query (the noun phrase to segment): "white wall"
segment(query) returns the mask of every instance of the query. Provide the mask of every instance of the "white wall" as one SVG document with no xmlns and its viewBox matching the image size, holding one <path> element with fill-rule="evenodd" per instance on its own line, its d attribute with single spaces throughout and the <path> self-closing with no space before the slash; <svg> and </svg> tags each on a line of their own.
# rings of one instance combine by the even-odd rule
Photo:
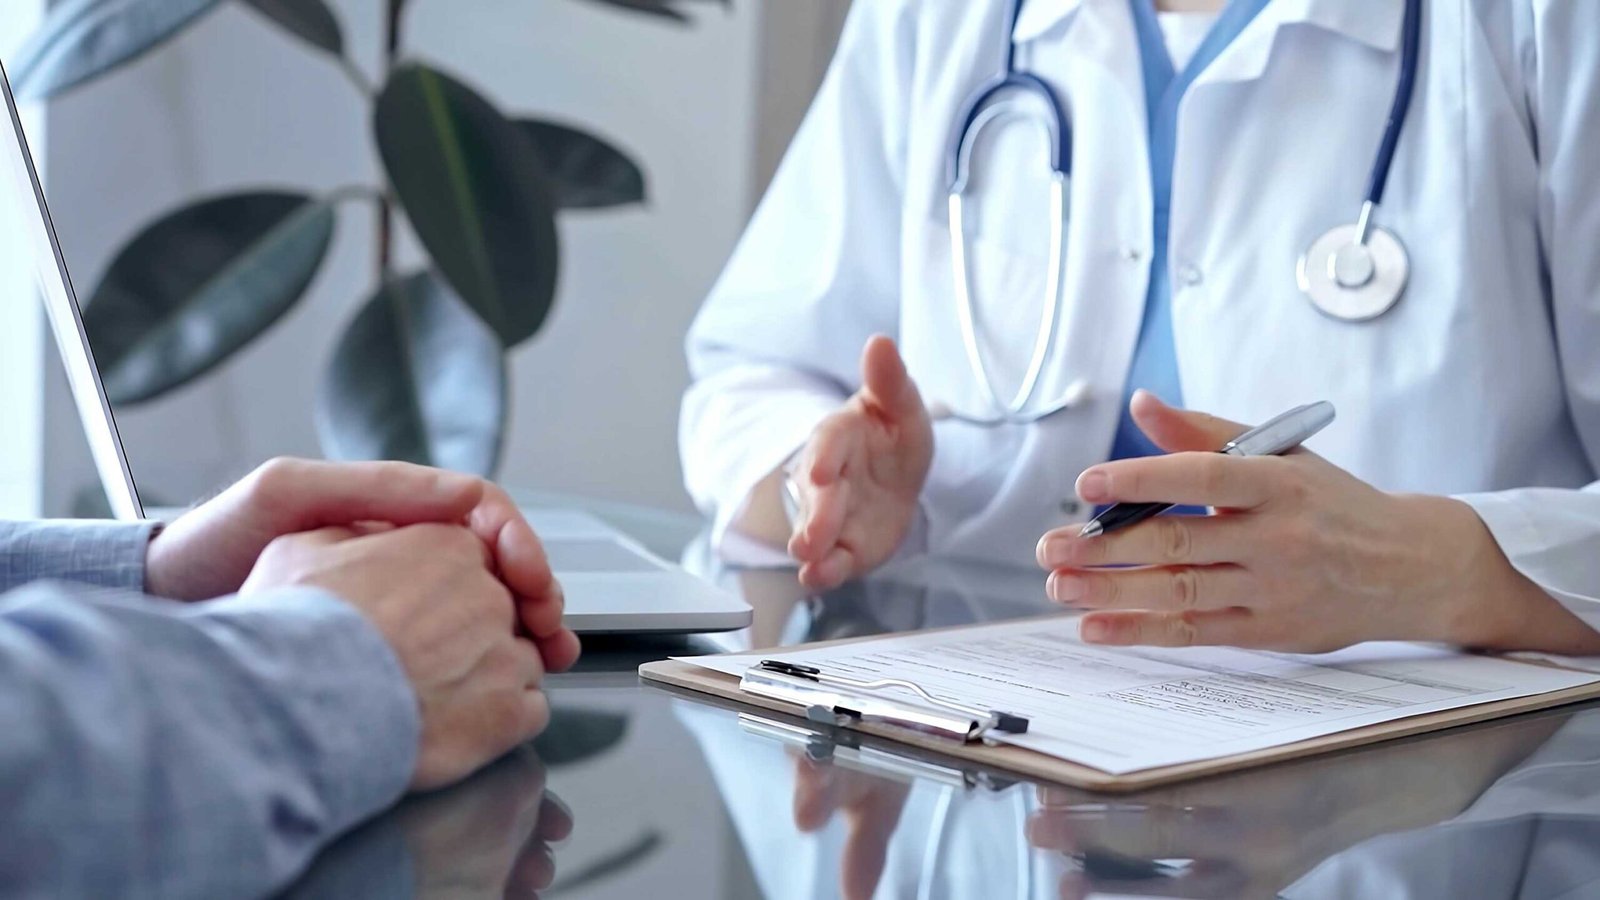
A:
<svg viewBox="0 0 1600 900">
<path fill-rule="evenodd" d="M 502 479 L 508 483 L 686 509 L 674 443 L 678 399 L 687 379 L 680 338 L 741 229 L 757 190 L 756 139 L 762 4 L 740 1 L 729 12 L 710 4 L 692 4 L 700 22 L 685 31 L 570 0 L 415 0 L 408 25 L 413 52 L 464 76 L 512 112 L 545 114 L 585 124 L 635 152 L 649 170 L 652 201 L 647 209 L 568 216 L 561 295 L 547 332 L 515 356 L 513 425 Z M 259 185 L 332 187 L 377 177 L 364 104 L 330 63 L 229 4 L 161 51 L 52 105 L 49 191 L 69 262 L 85 295 L 118 247 L 149 219 L 198 195 Z M 119 415 L 135 472 L 146 494 L 166 503 L 192 500 L 270 455 L 317 453 L 309 403 L 331 344 L 370 286 L 371 214 L 354 206 L 343 214 L 334 252 L 310 295 L 284 323 L 214 376 L 151 405 Z M 54 417 L 47 440 L 47 505 L 59 511 L 93 477 L 60 378 L 46 397 Z M 336 4 L 362 66 L 377 64 L 377 0 L 342 0 Z"/>
<path fill-rule="evenodd" d="M 43 315 L 26 237 L 0 233 L 0 519 L 33 517 L 40 512 L 43 459 L 43 399 L 41 379 L 45 363 Z M 0 13 L 0 54 L 8 54 L 36 24 L 45 0 L 7 0 L 6 10 Z M 43 116 L 33 109 L 23 110 L 25 126 L 36 153 L 41 153 L 44 143 Z M 8 217 L 0 217 L 0 224 L 13 221 Z"/>
</svg>

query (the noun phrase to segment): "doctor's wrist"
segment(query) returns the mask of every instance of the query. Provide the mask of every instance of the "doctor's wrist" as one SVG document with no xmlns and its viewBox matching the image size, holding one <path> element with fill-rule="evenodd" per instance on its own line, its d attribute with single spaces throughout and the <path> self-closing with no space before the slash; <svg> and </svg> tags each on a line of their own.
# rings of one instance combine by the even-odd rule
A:
<svg viewBox="0 0 1600 900">
<path fill-rule="evenodd" d="M 1462 500 L 1441 496 L 1402 495 L 1395 498 L 1417 515 L 1404 517 L 1419 526 L 1411 533 L 1421 535 L 1431 550 L 1420 563 L 1447 577 L 1429 579 L 1424 572 L 1422 607 L 1427 618 L 1424 634 L 1463 647 L 1491 650 L 1532 650 L 1571 655 L 1600 654 L 1600 636 L 1537 584 L 1517 570 L 1474 509 Z"/>
</svg>

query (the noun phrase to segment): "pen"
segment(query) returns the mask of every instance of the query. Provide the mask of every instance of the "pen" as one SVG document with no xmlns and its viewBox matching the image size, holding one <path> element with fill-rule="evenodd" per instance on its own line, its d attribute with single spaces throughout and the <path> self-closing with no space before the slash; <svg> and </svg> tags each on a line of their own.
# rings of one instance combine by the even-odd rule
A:
<svg viewBox="0 0 1600 900">
<path fill-rule="evenodd" d="M 1217 451 L 1223 454 L 1244 457 L 1279 455 L 1295 449 L 1330 424 L 1335 419 L 1335 410 L 1331 402 L 1321 401 L 1290 410 L 1239 436 Z M 1080 537 L 1093 537 L 1114 532 L 1143 522 L 1171 509 L 1175 503 L 1116 503 L 1086 524 L 1080 533 Z"/>
</svg>

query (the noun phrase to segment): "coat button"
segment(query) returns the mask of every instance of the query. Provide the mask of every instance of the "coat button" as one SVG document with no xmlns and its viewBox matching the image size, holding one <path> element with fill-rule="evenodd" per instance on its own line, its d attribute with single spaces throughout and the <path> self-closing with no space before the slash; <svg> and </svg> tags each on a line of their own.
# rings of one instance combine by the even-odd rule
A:
<svg viewBox="0 0 1600 900">
<path fill-rule="evenodd" d="M 1193 287 L 1199 285 L 1203 280 L 1203 274 L 1199 268 L 1192 264 L 1185 264 L 1179 268 L 1179 280 L 1181 284 L 1187 287 Z"/>
<path fill-rule="evenodd" d="M 1130 245 L 1124 247 L 1121 252 L 1121 255 L 1124 260 L 1131 263 L 1136 263 L 1142 261 L 1144 257 L 1143 251 L 1139 248 L 1135 246 Z"/>
<path fill-rule="evenodd" d="M 1082 503 L 1075 498 L 1062 501 L 1060 505 L 1060 509 L 1063 514 L 1070 517 L 1078 515 L 1082 509 Z"/>
</svg>

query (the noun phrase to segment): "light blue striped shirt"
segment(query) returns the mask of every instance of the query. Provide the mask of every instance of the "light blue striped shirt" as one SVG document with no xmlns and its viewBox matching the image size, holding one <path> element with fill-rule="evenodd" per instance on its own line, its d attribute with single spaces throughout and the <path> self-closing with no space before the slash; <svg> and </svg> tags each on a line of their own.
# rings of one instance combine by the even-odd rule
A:
<svg viewBox="0 0 1600 900">
<path fill-rule="evenodd" d="M 141 595 L 150 526 L 103 523 L 0 523 L 0 836 L 0 897 L 254 897 L 283 888 L 331 838 L 401 797 L 413 771 L 420 725 L 415 699 L 399 663 L 381 636 L 357 610 L 332 595 L 305 589 L 186 605 Z"/>
</svg>

